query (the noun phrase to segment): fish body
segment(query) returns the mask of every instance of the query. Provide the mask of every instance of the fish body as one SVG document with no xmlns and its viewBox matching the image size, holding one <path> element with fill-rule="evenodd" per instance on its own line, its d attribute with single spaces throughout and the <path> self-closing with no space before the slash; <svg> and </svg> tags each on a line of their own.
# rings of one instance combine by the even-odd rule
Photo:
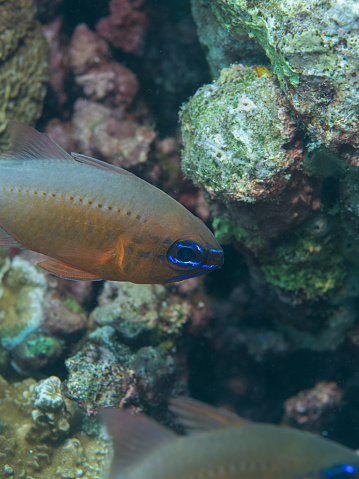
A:
<svg viewBox="0 0 359 479">
<path fill-rule="evenodd" d="M 207 227 L 180 204 L 160 190 L 126 171 L 85 156 L 76 154 L 69 155 L 46 136 L 27 126 L 16 122 L 10 122 L 10 129 L 13 145 L 9 152 L 0 155 L 0 227 L 4 230 L 0 242 L 6 246 L 19 244 L 26 248 L 54 258 L 39 265 L 55 274 L 71 279 L 102 279 L 126 281 L 137 283 L 161 283 L 176 281 L 204 273 L 220 265 L 223 260 L 223 251 Z"/>
<path fill-rule="evenodd" d="M 124 418 L 126 412 L 120 411 L 117 418 L 114 411 L 104 413 L 110 420 L 109 433 L 114 437 L 115 451 L 115 466 L 113 470 L 113 479 L 293 479 L 359 479 L 359 456 L 352 450 L 329 440 L 294 429 L 265 424 L 240 423 L 240 419 L 222 419 L 220 411 L 216 412 L 217 417 L 213 418 L 213 408 L 183 399 L 178 399 L 176 408 L 185 411 L 185 421 L 196 422 L 198 407 L 202 408 L 201 415 L 201 428 L 189 436 L 179 436 L 144 417 L 137 423 L 138 417 Z M 133 444 L 137 444 L 137 455 L 127 453 L 128 449 L 134 451 Z M 122 434 L 126 434 L 126 438 L 119 438 Z"/>
</svg>

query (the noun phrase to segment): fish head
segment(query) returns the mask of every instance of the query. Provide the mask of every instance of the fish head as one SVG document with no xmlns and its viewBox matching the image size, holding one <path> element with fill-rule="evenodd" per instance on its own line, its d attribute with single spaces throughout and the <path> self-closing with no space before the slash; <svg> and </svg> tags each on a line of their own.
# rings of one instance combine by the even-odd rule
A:
<svg viewBox="0 0 359 479">
<path fill-rule="evenodd" d="M 143 229 L 133 229 L 121 234 L 117 248 L 118 265 L 120 272 L 118 276 L 122 280 L 140 284 L 164 284 L 172 282 L 176 282 L 207 273 L 223 265 L 223 251 L 213 234 L 201 220 L 193 215 L 171 198 L 170 205 L 172 209 L 168 208 L 161 214 L 159 219 L 155 217 L 145 223 Z"/>
<path fill-rule="evenodd" d="M 144 272 L 148 277 L 146 282 L 162 284 L 181 281 L 207 273 L 221 266 L 224 262 L 223 251 L 213 234 L 201 220 L 195 217 L 187 211 L 184 221 L 179 221 L 176 217 L 161 224 L 161 232 L 158 227 L 153 232 L 153 237 L 160 241 L 153 243 L 153 253 L 141 270 L 143 282 Z M 167 224 L 167 229 L 162 225 Z"/>
</svg>

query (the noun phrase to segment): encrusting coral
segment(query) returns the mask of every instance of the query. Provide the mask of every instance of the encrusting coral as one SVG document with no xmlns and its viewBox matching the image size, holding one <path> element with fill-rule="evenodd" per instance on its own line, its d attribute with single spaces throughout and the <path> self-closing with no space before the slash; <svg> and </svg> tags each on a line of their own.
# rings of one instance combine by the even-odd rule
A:
<svg viewBox="0 0 359 479">
<path fill-rule="evenodd" d="M 79 306 L 75 299 L 70 297 L 61 299 L 58 295 L 53 294 L 44 274 L 28 261 L 20 256 L 16 256 L 10 261 L 7 249 L 1 249 L 0 256 L 0 341 L 1 352 L 0 369 L 3 373 L 11 360 L 11 366 L 21 373 L 38 370 L 54 362 L 61 354 L 65 346 L 66 342 L 70 340 L 71 336 L 85 328 L 86 318 L 82 311 L 74 312 L 66 303 L 66 299 L 75 303 Z"/>
<path fill-rule="evenodd" d="M 81 430 L 81 417 L 74 404 L 63 397 L 61 390 L 61 381 L 55 376 L 50 377 L 37 383 L 34 379 L 29 378 L 11 385 L 0 375 L 0 477 L 19 479 L 23 477 L 42 479 L 56 478 L 67 479 L 82 477 L 89 479 L 102 479 L 109 469 L 111 445 L 103 432 L 91 437 Z"/>
</svg>

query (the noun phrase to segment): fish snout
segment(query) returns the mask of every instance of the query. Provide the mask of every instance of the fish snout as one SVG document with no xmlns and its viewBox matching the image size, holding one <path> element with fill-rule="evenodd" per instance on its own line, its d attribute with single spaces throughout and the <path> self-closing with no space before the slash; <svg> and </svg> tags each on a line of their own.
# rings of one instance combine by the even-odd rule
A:
<svg viewBox="0 0 359 479">
<path fill-rule="evenodd" d="M 218 248 L 206 248 L 207 254 L 206 261 L 206 265 L 202 266 L 210 269 L 211 268 L 215 268 L 220 267 L 223 265 L 224 261 L 224 254 L 222 249 L 218 244 Z"/>
</svg>

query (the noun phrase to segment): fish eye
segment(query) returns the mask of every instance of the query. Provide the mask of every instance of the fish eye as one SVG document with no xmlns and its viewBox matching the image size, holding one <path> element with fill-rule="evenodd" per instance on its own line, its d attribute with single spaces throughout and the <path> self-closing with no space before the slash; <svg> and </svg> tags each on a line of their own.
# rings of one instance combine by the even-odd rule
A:
<svg viewBox="0 0 359 479">
<path fill-rule="evenodd" d="M 351 476 L 357 472 L 356 468 L 352 465 L 348 464 L 339 464 L 327 469 L 322 470 L 320 474 L 320 478 L 323 479 L 331 479 L 329 478 L 338 479 L 347 479 Z"/>
<path fill-rule="evenodd" d="M 200 265 L 203 261 L 204 257 L 204 253 L 202 248 L 198 244 L 193 241 L 187 240 L 176 240 L 170 247 L 167 253 L 167 259 L 173 264 L 182 268 L 186 269 L 190 268 L 194 268 Z"/>
</svg>

